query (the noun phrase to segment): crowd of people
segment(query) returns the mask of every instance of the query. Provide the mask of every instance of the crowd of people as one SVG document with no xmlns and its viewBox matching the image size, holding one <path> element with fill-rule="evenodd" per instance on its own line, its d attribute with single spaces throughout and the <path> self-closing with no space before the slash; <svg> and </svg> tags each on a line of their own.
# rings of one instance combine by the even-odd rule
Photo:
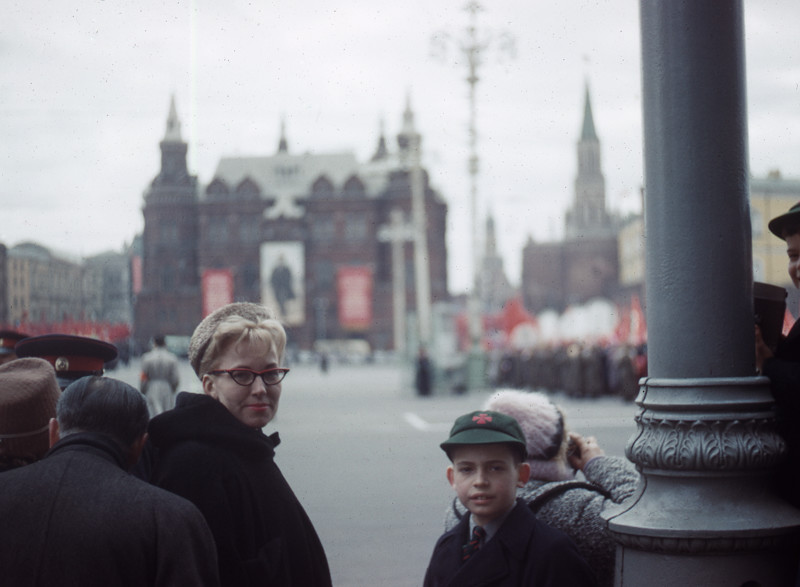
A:
<svg viewBox="0 0 800 587">
<path fill-rule="evenodd" d="M 491 378 L 494 386 L 545 391 L 549 393 L 562 392 L 571 397 L 584 398 L 615 396 L 628 400 L 636 399 L 639 389 L 639 380 L 647 374 L 647 353 L 646 344 L 639 345 L 625 344 L 610 345 L 588 344 L 576 343 L 545 346 L 526 351 L 507 352 L 498 357 L 492 369 Z"/>
<path fill-rule="evenodd" d="M 313 524 L 273 459 L 281 438 L 263 431 L 277 414 L 285 368 L 286 332 L 270 309 L 258 304 L 234 302 L 212 313 L 197 326 L 189 344 L 189 361 L 201 383 L 203 393 L 173 393 L 178 384 L 171 357 L 165 355 L 160 337 L 143 365 L 140 390 L 104 374 L 103 365 L 114 358 L 107 342 L 62 335 L 27 337 L 4 344 L 0 374 L 0 514 L 5 522 L 0 529 L 0 574 L 13 585 L 295 585 L 309 587 L 332 585 L 326 554 Z M 442 447 L 453 462 L 446 473 L 458 496 L 445 515 L 447 531 L 435 548 L 424 581 L 426 585 L 458 585 L 464 574 L 498 578 L 489 584 L 580 585 L 610 584 L 613 545 L 600 526 L 599 514 L 607 500 L 617 502 L 631 494 L 638 478 L 628 462 L 604 456 L 595 440 L 569 432 L 562 411 L 543 394 L 506 390 L 495 395 L 484 410 L 460 417 Z M 476 552 L 465 558 L 461 540 L 476 524 L 487 532 L 470 547 Z M 505 544 L 527 554 L 522 565 L 508 555 Z M 580 523 L 567 513 L 580 506 Z"/>
<path fill-rule="evenodd" d="M 274 313 L 261 304 L 233 303 L 212 312 L 196 328 L 189 345 L 189 360 L 204 393 L 175 392 L 178 382 L 160 339 L 143 367 L 141 389 L 103 375 L 103 365 L 117 356 L 109 343 L 62 335 L 29 336 L 0 330 L 0 576 L 6 585 L 121 586 L 331 586 L 331 577 L 325 551 L 313 524 L 273 459 L 281 438 L 263 431 L 277 414 L 285 368 L 286 332 Z M 435 545 L 422 581 L 425 587 L 472 585 L 609 586 L 614 582 L 616 548 L 602 514 L 634 497 L 641 477 L 626 458 L 606 456 L 597 440 L 570 429 L 564 410 L 540 389 L 584 398 L 612 394 L 631 399 L 646 368 L 646 349 L 571 346 L 505 356 L 498 363 L 495 392 L 480 409 L 458 417 L 441 446 L 450 462 L 444 473 L 456 496 L 444 508 L 444 532 Z M 756 366 L 771 379 L 781 422 L 789 421 L 796 408 L 794 389 L 800 376 L 796 328 L 775 348 L 767 347 L 756 326 Z M 791 280 L 800 288 L 800 204 L 769 225 L 775 234 L 787 242 Z M 797 499 L 796 441 L 789 433 L 788 500 Z"/>
</svg>

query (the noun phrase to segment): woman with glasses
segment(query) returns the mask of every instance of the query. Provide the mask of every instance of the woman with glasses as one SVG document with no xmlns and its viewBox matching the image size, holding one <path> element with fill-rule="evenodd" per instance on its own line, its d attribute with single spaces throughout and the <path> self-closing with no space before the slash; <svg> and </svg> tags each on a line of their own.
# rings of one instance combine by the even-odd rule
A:
<svg viewBox="0 0 800 587">
<path fill-rule="evenodd" d="M 267 435 L 261 430 L 272 421 L 277 411 L 284 377 L 290 371 L 282 366 L 286 341 L 285 330 L 267 307 L 249 303 L 235 303 L 220 308 L 202 321 L 190 340 L 189 359 L 202 384 L 203 394 L 182 392 L 177 395 L 175 408 L 152 419 L 148 429 L 155 456 L 150 475 L 151 482 L 188 499 L 204 514 L 216 541 L 222 586 L 274 585 L 330 586 L 331 579 L 325 554 L 314 527 L 274 461 L 274 450 L 280 441 L 277 432 Z"/>
</svg>

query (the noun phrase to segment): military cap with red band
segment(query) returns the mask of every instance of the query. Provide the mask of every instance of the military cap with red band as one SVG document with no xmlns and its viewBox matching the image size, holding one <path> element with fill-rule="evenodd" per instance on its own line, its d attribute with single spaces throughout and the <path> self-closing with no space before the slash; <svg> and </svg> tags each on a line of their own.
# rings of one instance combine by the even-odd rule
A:
<svg viewBox="0 0 800 587">
<path fill-rule="evenodd" d="M 62 389 L 72 381 L 84 376 L 103 373 L 104 365 L 117 357 L 118 353 L 114 345 L 94 338 L 61 334 L 49 334 L 26 338 L 19 342 L 15 348 L 18 357 L 40 357 L 50 362 L 53 366 Z"/>
<path fill-rule="evenodd" d="M 21 340 L 30 336 L 27 334 L 12 330 L 0 330 L 0 355 L 5 355 L 14 353 L 15 345 Z"/>
</svg>

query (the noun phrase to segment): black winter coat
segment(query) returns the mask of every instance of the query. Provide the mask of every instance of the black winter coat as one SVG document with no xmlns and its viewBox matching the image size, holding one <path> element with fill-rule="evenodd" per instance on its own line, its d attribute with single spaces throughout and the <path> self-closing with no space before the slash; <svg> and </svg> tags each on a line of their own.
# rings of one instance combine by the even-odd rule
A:
<svg viewBox="0 0 800 587">
<path fill-rule="evenodd" d="M 791 329 L 786 338 L 782 339 L 778 345 L 774 357 L 765 361 L 762 367 L 762 374 L 770 378 L 772 392 L 778 407 L 778 425 L 779 431 L 787 443 L 787 457 L 777 473 L 777 492 L 790 503 L 796 507 L 800 507 L 800 427 L 797 422 L 800 417 L 800 320 L 798 320 Z"/>
<path fill-rule="evenodd" d="M 592 587 L 596 585 L 596 580 L 592 571 L 567 535 L 539 521 L 524 503 L 518 500 L 516 505 L 503 522 L 497 532 L 480 550 L 464 563 L 461 562 L 462 546 L 467 542 L 470 517 L 466 516 L 451 530 L 443 535 L 436 544 L 425 576 L 424 587 Z"/>
<path fill-rule="evenodd" d="M 325 553 L 313 525 L 274 461 L 274 450 L 279 442 L 277 433 L 267 436 L 260 430 L 247 427 L 239 421 L 220 403 L 209 396 L 182 392 L 177 397 L 175 408 L 152 419 L 149 427 L 150 439 L 157 452 L 151 475 L 152 483 L 186 498 L 197 506 L 206 518 L 216 541 L 222 585 L 231 587 L 264 586 L 326 587 L 332 585 Z"/>
<path fill-rule="evenodd" d="M 214 542 L 201 513 L 188 501 L 135 478 L 123 469 L 125 461 L 119 448 L 108 438 L 100 434 L 78 433 L 63 438 L 38 462 L 0 474 L 0 584 L 17 587 L 52 585 L 63 587 L 178 587 L 219 586 Z"/>
</svg>

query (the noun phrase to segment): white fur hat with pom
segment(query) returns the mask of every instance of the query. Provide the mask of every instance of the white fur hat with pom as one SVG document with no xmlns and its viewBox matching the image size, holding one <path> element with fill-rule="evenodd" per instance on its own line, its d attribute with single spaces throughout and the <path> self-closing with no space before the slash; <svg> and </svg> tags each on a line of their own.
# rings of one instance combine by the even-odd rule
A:
<svg viewBox="0 0 800 587">
<path fill-rule="evenodd" d="M 567 442 L 567 434 L 562 410 L 557 406 L 543 393 L 512 390 L 499 390 L 491 396 L 484 405 L 484 409 L 500 412 L 516 419 L 526 438 L 528 457 L 528 462 L 531 466 L 531 478 L 548 481 L 560 481 L 574 478 L 574 474 L 566 458 Z"/>
</svg>

